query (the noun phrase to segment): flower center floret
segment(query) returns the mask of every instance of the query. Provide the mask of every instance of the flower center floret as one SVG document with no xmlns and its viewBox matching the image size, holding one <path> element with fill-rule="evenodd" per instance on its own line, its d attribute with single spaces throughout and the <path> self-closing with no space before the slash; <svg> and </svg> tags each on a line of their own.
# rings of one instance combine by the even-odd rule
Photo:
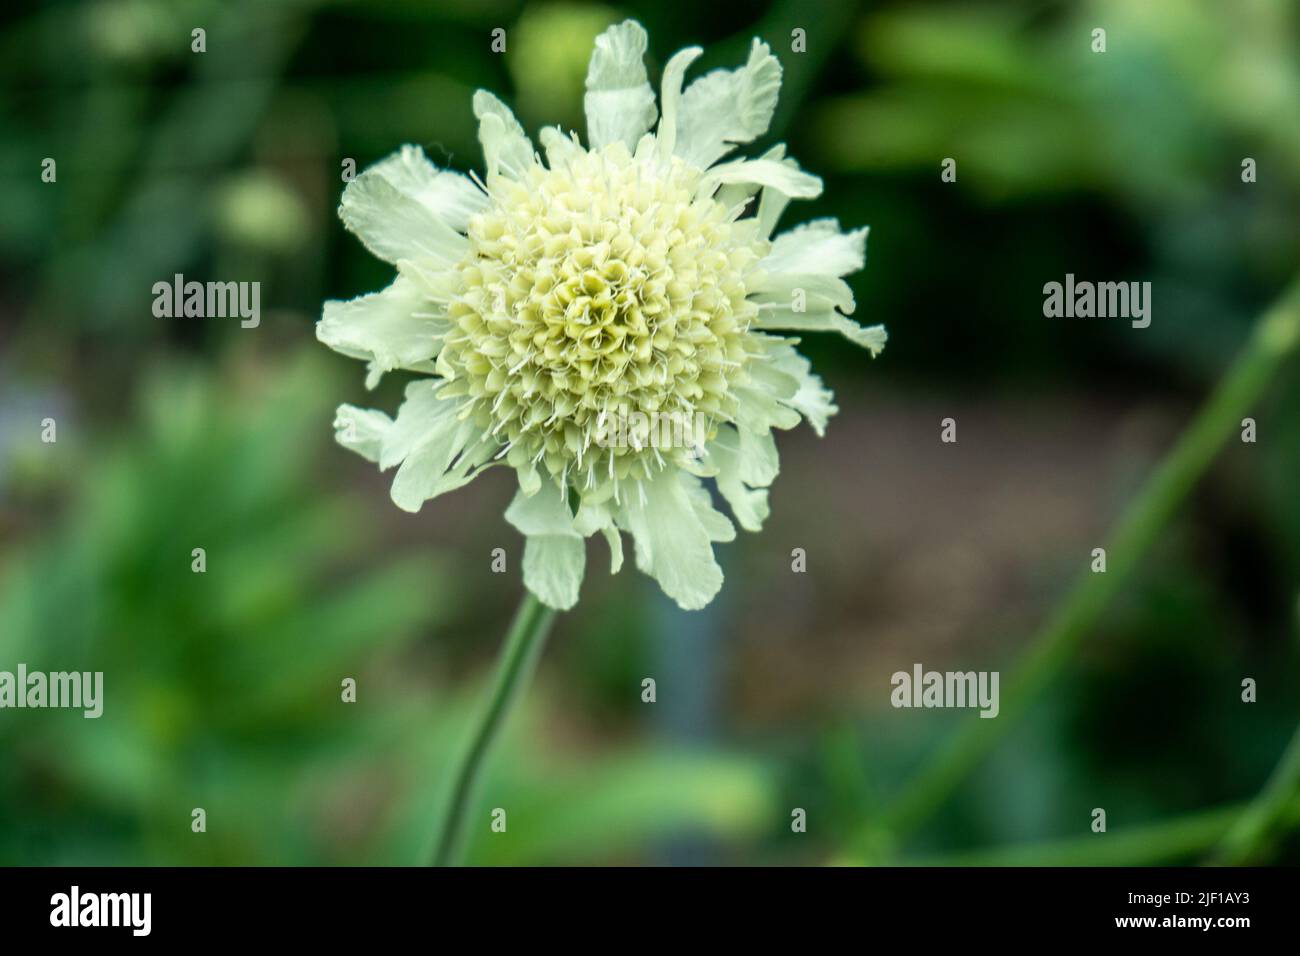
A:
<svg viewBox="0 0 1300 956">
<path fill-rule="evenodd" d="M 731 389 L 746 380 L 745 334 L 758 309 L 746 299 L 746 275 L 765 253 L 767 242 L 733 221 L 730 210 L 716 199 L 695 197 L 700 172 L 676 160 L 632 157 L 620 143 L 596 153 L 578 150 L 553 170 L 534 165 L 522 182 L 502 179 L 493 184 L 493 205 L 469 223 L 470 252 L 459 268 L 460 290 L 449 311 L 453 322 L 440 359 L 472 403 L 475 422 L 507 444 L 510 464 L 540 463 L 557 478 L 581 488 L 628 476 L 643 477 L 692 451 L 691 447 L 665 447 L 663 422 L 684 423 L 681 434 L 712 438 L 717 422 L 731 419 L 737 405 Z"/>
</svg>

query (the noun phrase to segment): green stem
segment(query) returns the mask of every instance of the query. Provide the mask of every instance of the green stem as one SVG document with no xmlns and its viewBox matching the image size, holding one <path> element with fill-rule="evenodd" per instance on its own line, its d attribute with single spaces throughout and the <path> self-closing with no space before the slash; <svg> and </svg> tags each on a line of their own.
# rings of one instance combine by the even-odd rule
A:
<svg viewBox="0 0 1300 956">
<path fill-rule="evenodd" d="M 902 862 L 912 866 L 1149 866 L 1188 860 L 1218 846 L 1215 862 L 1237 865 L 1248 861 L 1263 840 L 1300 823 L 1300 730 L 1297 731 L 1264 790 L 1254 801 L 1218 807 L 1107 834 L 1104 839 L 1097 834 L 1039 843 L 1004 846 L 933 857 L 910 858 Z"/>
<path fill-rule="evenodd" d="M 1101 839 L 1095 834 L 1041 843 L 1022 844 L 937 856 L 911 857 L 904 861 L 908 866 L 1153 866 L 1188 860 L 1218 845 L 1216 864 L 1239 865 L 1249 861 L 1263 840 L 1300 823 L 1300 730 L 1297 731 L 1264 790 L 1251 803 L 1233 804 L 1117 831 Z"/>
<path fill-rule="evenodd" d="M 1147 866 L 1189 860 L 1213 846 L 1231 829 L 1235 818 L 1247 805 L 1237 804 L 1196 813 L 1143 826 L 1133 827 L 1103 835 L 1091 833 L 1086 836 L 1024 845 L 1003 846 L 935 857 L 921 857 L 902 861 L 910 866 L 976 866 Z"/>
<path fill-rule="evenodd" d="M 543 605 L 529 590 L 525 595 L 514 618 L 496 668 L 492 690 L 486 706 L 474 727 L 473 734 L 452 775 L 453 784 L 449 800 L 440 822 L 432 863 L 437 866 L 451 866 L 459 863 L 464 842 L 466 818 L 492 748 L 513 706 L 534 669 L 557 612 Z"/>
<path fill-rule="evenodd" d="M 1258 324 L 1247 345 L 1208 400 L 1123 515 L 1106 545 L 1107 573 L 1082 572 L 1065 601 L 1023 653 L 1001 695 L 1001 711 L 998 719 L 968 721 L 906 789 L 880 822 L 861 833 L 856 842 L 861 849 L 878 846 L 882 828 L 890 840 L 907 836 L 938 808 L 1073 656 L 1085 634 L 1090 631 L 1227 439 L 1238 431 L 1241 421 L 1300 340 L 1300 278 L 1289 286 Z"/>
<path fill-rule="evenodd" d="M 1251 862 L 1277 832 L 1290 825 L 1288 813 L 1300 791 L 1300 729 L 1297 729 L 1281 759 L 1264 788 L 1224 837 L 1215 862 L 1231 865 L 1243 865 Z"/>
</svg>

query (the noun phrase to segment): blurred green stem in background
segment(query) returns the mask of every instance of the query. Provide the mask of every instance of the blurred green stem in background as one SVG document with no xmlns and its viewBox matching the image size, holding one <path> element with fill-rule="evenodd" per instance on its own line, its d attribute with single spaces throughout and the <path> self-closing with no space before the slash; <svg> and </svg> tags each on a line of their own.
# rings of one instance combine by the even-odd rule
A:
<svg viewBox="0 0 1300 956">
<path fill-rule="evenodd" d="M 1000 719 L 968 721 L 906 788 L 883 817 L 856 835 L 855 850 L 870 857 L 911 833 L 935 811 L 1071 659 L 1084 635 L 1090 631 L 1228 438 L 1240 428 L 1243 419 L 1300 341 L 1300 281 L 1297 277 L 1258 323 L 1248 344 L 1133 502 L 1127 507 L 1106 545 L 1107 573 L 1082 572 L 1069 595 L 1025 651 L 1003 690 Z M 1288 766 L 1294 776 L 1300 773 L 1300 745 L 1293 745 L 1278 772 L 1282 776 Z"/>
<path fill-rule="evenodd" d="M 967 853 L 908 859 L 905 864 L 917 866 L 1148 866 L 1190 860 L 1206 852 L 1233 830 L 1235 822 L 1251 809 L 1252 804 L 1243 803 L 1224 806 L 1146 825 L 1126 828 L 1109 833 L 1105 840 L 1098 839 L 1096 834 L 1056 841 L 982 849 Z M 1277 804 L 1275 822 L 1283 826 L 1294 825 L 1300 818 L 1300 802 L 1293 793 L 1290 799 Z"/>
<path fill-rule="evenodd" d="M 1244 865 L 1254 863 L 1256 855 L 1266 848 L 1276 834 L 1294 822 L 1292 811 L 1296 796 L 1300 789 L 1300 729 L 1297 729 L 1276 769 L 1259 795 L 1236 820 L 1218 848 L 1215 861 L 1229 865 Z"/>
<path fill-rule="evenodd" d="M 468 745 L 453 770 L 450 797 L 439 822 L 432 864 L 438 866 L 458 865 L 464 843 L 466 818 L 491 751 L 515 702 L 519 697 L 535 667 L 556 614 L 526 590 L 503 647 L 486 707 L 475 725 Z"/>
</svg>

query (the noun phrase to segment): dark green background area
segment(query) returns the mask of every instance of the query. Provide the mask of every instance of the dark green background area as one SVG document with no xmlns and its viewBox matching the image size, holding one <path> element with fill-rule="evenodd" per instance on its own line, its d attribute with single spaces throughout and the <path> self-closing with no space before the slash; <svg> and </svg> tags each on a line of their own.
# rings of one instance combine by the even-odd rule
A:
<svg viewBox="0 0 1300 956">
<path fill-rule="evenodd" d="M 806 337 L 803 345 L 842 409 L 821 441 L 805 428 L 784 435 L 769 525 L 718 549 L 728 582 L 710 609 L 681 613 L 630 566 L 612 579 L 596 543 L 579 607 L 563 617 L 485 790 L 471 860 L 481 863 L 754 863 L 921 860 L 1174 863 L 1210 858 L 1205 836 L 1260 791 L 1300 721 L 1300 367 L 1288 366 L 1257 408 L 1258 442 L 1230 441 L 1060 676 L 932 818 L 903 840 L 879 828 L 892 796 L 972 712 L 891 709 L 889 676 L 900 669 L 1001 670 L 1005 674 L 1248 337 L 1252 323 L 1300 268 L 1300 8 L 1287 0 L 762 4 L 103 0 L 7 12 L 0 38 L 0 668 L 103 670 L 106 714 L 0 710 L 0 863 L 416 863 L 425 858 L 446 769 L 519 594 L 522 541 L 503 518 L 511 478 L 496 472 L 408 517 L 389 502 L 387 476 L 330 442 L 333 408 L 342 401 L 395 410 L 403 375 L 366 394 L 360 367 L 314 342 L 321 301 L 378 290 L 391 276 L 336 220 L 344 158 L 364 167 L 410 141 L 449 169 L 481 169 L 470 96 L 487 87 L 513 107 L 529 133 L 554 122 L 582 130 L 581 87 L 594 35 L 628 15 L 648 28 L 652 84 L 672 52 L 694 43 L 707 50 L 690 75 L 741 62 L 753 35 L 771 43 L 787 79 L 772 130 L 745 153 L 779 142 L 826 183 L 821 199 L 791 205 L 780 229 L 820 215 L 871 227 L 865 270 L 850 278 L 863 324 L 886 323 L 890 344 L 876 361 L 835 337 Z M 262 282 L 262 322 L 154 318 L 151 287 L 174 276 Z M 1151 281 L 1153 323 L 1043 317 L 1044 282 Z M 1258 862 L 1300 862 L 1285 826 L 1255 851 Z M 508 808 L 508 833 L 487 833 L 489 808 Z M 958 444 L 939 443 L 942 418 L 958 420 Z M 1108 810 L 1107 835 L 1089 832 L 1094 807 Z M 339 701 L 342 678 L 358 680 L 357 703 Z M 1259 681 L 1258 703 L 1240 702 L 1244 677 Z M 192 548 L 206 548 L 208 572 L 190 573 Z M 790 832 L 791 809 L 807 810 L 808 833 Z M 508 574 L 488 570 L 496 547 L 508 552 Z M 192 808 L 207 810 L 207 833 L 190 832 Z M 807 551 L 808 573 L 790 573 L 794 547 Z M 45 417 L 58 420 L 57 443 L 39 441 Z M 41 183 L 43 158 L 57 159 L 57 183 Z M 207 53 L 190 52 L 192 28 L 205 28 Z M 656 678 L 657 703 L 641 702 L 642 678 Z M 957 159 L 957 182 L 940 181 L 944 158 Z M 1242 183 L 1242 158 L 1256 160 L 1257 182 Z M 506 29 L 506 53 L 490 51 L 493 29 Z"/>
</svg>

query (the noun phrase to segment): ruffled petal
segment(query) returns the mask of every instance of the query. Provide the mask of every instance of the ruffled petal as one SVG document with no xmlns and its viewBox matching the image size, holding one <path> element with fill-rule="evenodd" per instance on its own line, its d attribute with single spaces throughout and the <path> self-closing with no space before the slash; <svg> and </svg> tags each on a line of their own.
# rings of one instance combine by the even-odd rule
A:
<svg viewBox="0 0 1300 956">
<path fill-rule="evenodd" d="M 757 433 L 763 433 L 773 428 L 788 429 L 796 427 L 800 421 L 800 414 L 787 404 L 799 391 L 799 382 L 770 361 L 755 361 L 750 364 L 747 384 L 735 387 L 733 391 L 739 400 L 734 415 L 735 423 L 742 429 Z"/>
<path fill-rule="evenodd" d="M 867 228 L 844 233 L 835 219 L 820 219 L 800 226 L 776 237 L 769 253 L 758 265 L 767 275 L 757 283 L 760 293 L 755 300 L 763 303 L 754 326 L 760 330 L 834 331 L 877 356 L 886 343 L 887 334 L 883 325 L 863 327 L 836 310 L 853 311 L 852 293 L 838 278 L 863 268 Z M 806 292 L 802 310 L 796 311 L 792 293 L 798 287 Z"/>
<path fill-rule="evenodd" d="M 750 142 L 767 131 L 777 103 L 782 75 L 780 64 L 765 43 L 754 38 L 747 65 L 735 70 L 715 70 L 696 80 L 685 90 L 677 123 L 676 155 L 701 169 L 709 167 L 738 144 Z"/>
<path fill-rule="evenodd" d="M 854 344 L 867 349 L 876 357 L 884 347 L 887 340 L 887 333 L 883 325 L 865 327 L 831 308 L 810 309 L 803 312 L 795 312 L 789 305 L 761 309 L 753 327 L 760 329 L 834 332 L 842 335 Z"/>
<path fill-rule="evenodd" d="M 479 138 L 484 152 L 486 173 L 489 183 L 500 173 L 516 180 L 522 179 L 529 168 L 536 164 L 535 153 L 532 143 L 510 109 L 494 95 L 484 90 L 477 90 L 473 98 L 473 112 L 479 123 Z"/>
<path fill-rule="evenodd" d="M 398 152 L 372 167 L 370 171 L 378 173 L 401 192 L 424 206 L 455 230 L 464 231 L 470 218 L 487 207 L 490 198 L 471 179 L 461 173 L 437 168 L 420 147 L 408 144 L 401 147 Z"/>
<path fill-rule="evenodd" d="M 468 180 L 458 174 L 436 170 L 417 147 L 405 146 L 397 153 L 365 170 L 345 187 L 338 212 L 343 222 L 375 256 L 393 264 L 404 258 L 425 258 L 446 265 L 456 262 L 468 247 L 467 239 L 459 232 L 471 213 L 486 204 L 486 197 Z"/>
<path fill-rule="evenodd" d="M 384 290 L 347 301 L 326 301 L 322 319 L 315 327 L 318 340 L 342 354 L 369 362 L 370 368 L 366 386 L 373 387 L 385 372 L 400 368 L 409 369 L 434 359 L 451 324 L 414 282 L 400 276 Z"/>
<path fill-rule="evenodd" d="M 384 413 L 371 409 L 364 409 L 348 404 L 338 406 L 334 423 L 336 439 L 340 445 L 361 455 L 371 462 L 378 462 L 383 442 L 392 424 L 392 420 Z"/>
<path fill-rule="evenodd" d="M 553 484 L 548 483 L 543 490 L 531 495 L 519 490 L 505 513 L 506 518 L 517 530 L 526 535 L 555 535 L 573 537 L 582 537 L 574 526 L 573 517 L 563 493 Z"/>
<path fill-rule="evenodd" d="M 549 536 L 529 536 L 525 541 L 522 566 L 525 585 L 547 606 L 560 610 L 569 610 L 577 603 L 581 585 L 585 572 L 585 542 L 580 538 Z"/>
<path fill-rule="evenodd" d="M 615 523 L 613 515 L 607 503 L 583 500 L 574 519 L 574 526 L 585 538 L 598 531 L 603 534 L 607 542 L 611 555 L 610 574 L 619 573 L 623 562 L 623 552 L 621 535 Z"/>
<path fill-rule="evenodd" d="M 743 529 L 753 532 L 760 530 L 769 513 L 767 490 L 779 472 L 779 460 L 774 438 L 770 431 L 758 432 L 723 425 L 709 448 L 709 457 L 717 472 L 717 486 Z"/>
<path fill-rule="evenodd" d="M 577 529 L 565 498 L 550 484 L 531 497 L 520 490 L 505 513 L 506 519 L 526 536 L 523 566 L 524 583 L 543 603 L 560 610 L 567 610 L 576 604 L 585 570 L 585 545 L 583 536 Z"/>
<path fill-rule="evenodd" d="M 712 542 L 727 542 L 734 541 L 736 536 L 735 528 L 725 514 L 715 509 L 709 491 L 699 479 L 688 474 L 682 474 L 679 479 L 685 487 L 697 518 Z"/>
<path fill-rule="evenodd" d="M 734 183 L 720 187 L 714 195 L 714 199 L 729 209 L 743 203 L 747 206 L 752 197 L 761 191 L 766 195 L 772 191 L 754 183 Z M 763 160 L 780 161 L 784 159 L 785 151 L 785 144 L 777 144 L 757 158 Z M 765 236 L 771 234 L 769 229 L 762 234 Z M 791 159 L 792 166 L 797 169 L 797 165 Z"/>
<path fill-rule="evenodd" d="M 841 277 L 860 270 L 865 263 L 865 245 L 869 229 L 865 227 L 846 233 L 842 232 L 836 219 L 824 218 L 810 221 L 775 237 L 770 252 L 761 263 L 761 267 L 771 273 L 798 273 L 827 275 Z"/>
<path fill-rule="evenodd" d="M 665 67 L 661 81 L 661 115 L 656 140 L 661 157 L 666 158 L 672 156 L 675 146 L 677 131 L 677 114 L 682 95 L 682 86 L 685 72 L 689 65 L 702 54 L 703 50 L 699 47 L 688 47 L 679 51 L 671 57 Z"/>
<path fill-rule="evenodd" d="M 793 197 L 777 188 L 773 187 L 763 187 L 756 216 L 763 236 L 770 236 L 775 228 L 777 222 Z M 784 146 L 780 145 L 778 154 L 772 158 L 798 169 L 796 160 L 784 157 Z"/>
<path fill-rule="evenodd" d="M 832 393 L 824 384 L 821 378 L 811 371 L 811 363 L 794 349 L 789 340 L 771 339 L 768 346 L 768 354 L 776 369 L 783 374 L 796 379 L 797 387 L 795 394 L 782 401 L 798 411 L 811 426 L 819 437 L 823 436 L 828 419 L 839 411 Z"/>
<path fill-rule="evenodd" d="M 391 491 L 392 501 L 407 512 L 417 512 L 425 501 L 458 489 L 472 481 L 491 457 L 494 445 L 478 434 L 469 423 L 460 423 L 460 429 L 450 433 L 440 433 L 418 447 L 400 466 L 395 476 Z"/>
<path fill-rule="evenodd" d="M 379 462 L 380 468 L 386 470 L 399 464 L 425 440 L 430 431 L 454 426 L 456 422 L 456 407 L 454 402 L 440 400 L 439 395 L 439 382 L 426 379 L 409 383 L 405 389 L 404 400 L 392 425 L 386 433 Z"/>
<path fill-rule="evenodd" d="M 796 198 L 814 198 L 822 192 L 822 180 L 818 177 L 800 170 L 793 160 L 756 159 L 752 160 L 739 160 L 712 167 L 701 178 L 697 191 L 699 195 L 710 196 L 723 184 L 751 184 L 774 189 L 788 196 Z"/>
<path fill-rule="evenodd" d="M 845 281 L 834 276 L 805 273 L 784 273 L 767 273 L 752 283 L 750 297 L 752 301 L 773 306 L 788 305 L 792 307 L 796 294 L 802 295 L 804 310 L 814 310 L 827 308 L 837 308 L 849 315 L 855 310 L 855 300 L 851 289 Z"/>
<path fill-rule="evenodd" d="M 442 383 L 426 379 L 409 384 L 406 391 L 406 399 L 391 427 L 387 430 L 380 448 L 379 464 L 382 470 L 400 463 L 391 488 L 392 500 L 403 510 L 417 512 L 424 501 L 465 485 L 477 475 L 493 456 L 497 444 L 468 421 L 460 421 L 457 403 L 438 396 Z"/>
<path fill-rule="evenodd" d="M 587 73 L 584 103 L 590 148 L 597 150 L 615 141 L 621 141 L 631 152 L 639 138 L 649 130 L 656 117 L 654 95 L 647 78 L 644 62 L 648 35 L 638 22 L 628 20 L 610 27 L 597 37 Z"/>
<path fill-rule="evenodd" d="M 685 482 L 695 478 L 669 470 L 658 473 L 653 479 L 640 482 L 636 490 L 627 495 L 622 507 L 622 519 L 634 539 L 637 567 L 656 579 L 665 593 L 686 610 L 694 610 L 706 606 L 721 588 L 724 576 L 713 555 L 710 533 Z"/>
<path fill-rule="evenodd" d="M 433 261 L 425 259 L 402 259 L 396 264 L 400 274 L 415 284 L 427 298 L 442 307 L 449 305 L 458 295 L 461 289 L 460 275 L 454 270 L 446 268 Z"/>
<path fill-rule="evenodd" d="M 558 127 L 543 127 L 539 133 L 539 138 L 546 153 L 548 167 L 552 169 L 566 166 L 585 152 L 580 143 L 576 139 L 576 134 L 566 134 Z"/>
</svg>

